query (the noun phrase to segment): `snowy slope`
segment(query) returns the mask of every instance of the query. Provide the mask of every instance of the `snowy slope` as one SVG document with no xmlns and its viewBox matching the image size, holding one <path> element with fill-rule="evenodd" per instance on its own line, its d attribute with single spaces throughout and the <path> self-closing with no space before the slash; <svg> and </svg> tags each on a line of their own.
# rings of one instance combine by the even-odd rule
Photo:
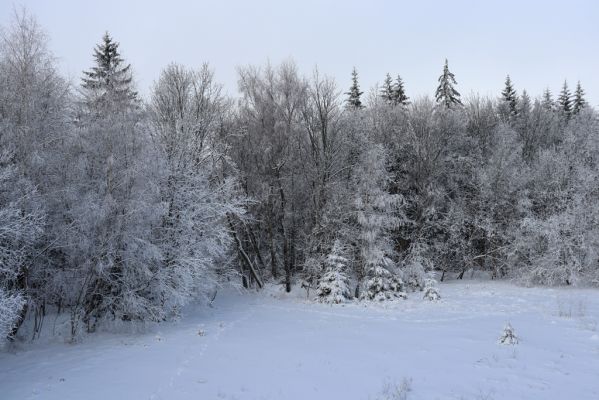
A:
<svg viewBox="0 0 599 400">
<path fill-rule="evenodd" d="M 308 303 L 296 297 L 273 296 L 273 292 L 219 295 L 213 309 L 188 310 L 181 322 L 164 325 L 150 333 L 138 335 L 96 335 L 77 345 L 57 344 L 0 354 L 0 398 L 4 400 L 21 399 L 277 399 L 377 399 L 386 382 L 411 381 L 407 399 L 599 399 L 599 291 L 583 289 L 526 289 L 506 283 L 465 281 L 441 284 L 442 301 L 436 303 L 424 302 L 416 292 L 407 300 L 384 306 L 355 304 L 335 306 Z M 521 340 L 516 346 L 502 346 L 496 342 L 508 320 Z"/>
</svg>

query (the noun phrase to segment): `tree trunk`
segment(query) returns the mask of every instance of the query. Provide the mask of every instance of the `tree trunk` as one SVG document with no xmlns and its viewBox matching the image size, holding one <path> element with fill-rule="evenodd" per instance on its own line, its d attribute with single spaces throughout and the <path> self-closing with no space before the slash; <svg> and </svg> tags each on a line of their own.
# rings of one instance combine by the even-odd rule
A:
<svg viewBox="0 0 599 400">
<path fill-rule="evenodd" d="M 257 241 L 252 229 L 246 226 L 246 229 L 248 237 L 256 254 L 258 262 L 259 263 L 262 270 L 266 269 L 266 266 L 262 257 Z"/>
<path fill-rule="evenodd" d="M 246 265 L 249 269 L 250 273 L 257 283 L 259 288 L 263 288 L 263 283 L 256 270 L 253 264 L 245 251 L 243 245 L 236 232 L 235 228 L 229 215 L 227 215 L 228 222 L 233 236 L 238 248 L 238 250 L 242 260 Z M 244 286 L 246 283 L 244 281 Z"/>
<path fill-rule="evenodd" d="M 280 228 L 283 239 L 283 258 L 285 273 L 285 278 L 286 292 L 291 292 L 291 270 L 289 250 L 289 242 L 287 237 L 287 233 L 285 227 L 285 218 L 286 200 L 284 192 L 281 183 L 279 176 L 278 178 L 279 192 L 281 200 L 281 207 L 282 213 L 279 219 Z"/>
<path fill-rule="evenodd" d="M 271 273 L 273 278 L 276 279 L 278 278 L 278 274 L 276 258 L 276 252 L 274 240 L 273 227 L 274 212 L 273 211 L 272 197 L 273 193 L 272 192 L 273 188 L 270 185 L 269 202 L 269 208 L 268 227 L 268 231 L 270 246 L 271 268 Z"/>
<path fill-rule="evenodd" d="M 8 336 L 8 340 L 14 340 L 20 328 L 25 320 L 29 307 L 29 300 L 27 297 L 20 311 L 17 319 L 13 327 Z M 26 293 L 27 285 L 27 276 L 28 272 L 26 268 L 22 267 L 20 272 L 16 281 L 16 288 Z"/>
</svg>

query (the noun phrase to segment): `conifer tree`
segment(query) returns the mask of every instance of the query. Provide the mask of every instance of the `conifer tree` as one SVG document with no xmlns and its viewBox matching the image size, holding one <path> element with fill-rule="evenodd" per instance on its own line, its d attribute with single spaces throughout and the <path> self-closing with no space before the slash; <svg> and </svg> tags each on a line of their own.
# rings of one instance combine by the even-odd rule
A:
<svg viewBox="0 0 599 400">
<path fill-rule="evenodd" d="M 516 91 L 513 86 L 509 75 L 507 75 L 505 83 L 505 87 L 501 94 L 502 94 L 502 98 L 503 102 L 507 105 L 510 116 L 516 116 L 518 112 L 517 109 L 518 104 Z"/>
<path fill-rule="evenodd" d="M 530 131 L 531 116 L 532 108 L 532 103 L 531 99 L 526 90 L 523 90 L 520 98 L 518 102 L 517 115 L 515 119 L 515 126 L 517 131 L 522 135 L 526 135 L 526 133 Z M 525 144 L 525 151 L 529 150 Z"/>
<path fill-rule="evenodd" d="M 398 75 L 395 84 L 393 88 L 394 92 L 394 101 L 396 105 L 407 106 L 409 103 L 409 97 L 406 95 L 403 81 L 400 75 Z"/>
<path fill-rule="evenodd" d="M 570 92 L 568 88 L 567 81 L 564 81 L 564 84 L 558 98 L 558 102 L 560 110 L 568 120 L 570 118 L 572 111 L 572 107 L 571 96 Z"/>
<path fill-rule="evenodd" d="M 518 106 L 517 113 L 526 115 L 530 114 L 532 108 L 532 104 L 531 99 L 526 90 L 523 90 Z"/>
<path fill-rule="evenodd" d="M 575 115 L 579 113 L 586 105 L 587 103 L 584 97 L 585 93 L 581 86 L 580 81 L 578 81 L 576 89 L 574 96 L 573 109 L 573 114 Z"/>
<path fill-rule="evenodd" d="M 547 111 L 553 111 L 555 106 L 552 94 L 549 88 L 546 88 L 543 94 L 542 103 L 543 108 Z"/>
<path fill-rule="evenodd" d="M 380 96 L 386 103 L 390 105 L 394 105 L 395 102 L 394 97 L 394 91 L 392 79 L 389 73 L 387 73 L 382 87 Z"/>
<path fill-rule="evenodd" d="M 340 242 L 336 239 L 330 252 L 324 260 L 324 269 L 322 277 L 318 280 L 317 294 L 318 298 L 321 302 L 338 304 L 343 302 L 352 296 L 349 287 L 349 282 L 347 274 L 347 267 L 348 261 L 343 255 L 344 249 Z"/>
<path fill-rule="evenodd" d="M 398 208 L 402 200 L 400 195 L 387 193 L 386 186 L 390 178 L 385 167 L 388 154 L 381 145 L 371 145 L 372 147 L 368 149 L 361 155 L 354 179 L 354 210 L 356 247 L 359 251 L 357 263 L 358 279 L 362 284 L 357 291 L 357 297 L 364 299 L 380 301 L 395 298 L 405 298 L 404 284 L 401 278 L 396 272 L 396 265 L 390 256 L 393 252 L 393 246 L 390 240 L 389 233 L 392 229 L 397 229 L 402 221 L 398 215 Z"/>
<path fill-rule="evenodd" d="M 131 65 L 125 63 L 119 52 L 119 43 L 115 42 L 107 31 L 103 37 L 101 43 L 97 45 L 94 51 L 94 56 L 95 65 L 88 71 L 84 71 L 84 76 L 82 79 L 82 89 L 84 97 L 84 101 L 88 107 L 99 111 L 112 106 L 119 110 L 125 110 L 135 103 L 138 94 L 133 89 Z"/>
<path fill-rule="evenodd" d="M 449 71 L 448 64 L 448 60 L 446 59 L 442 74 L 438 79 L 439 85 L 436 91 L 435 97 L 438 104 L 440 104 L 449 109 L 458 106 L 462 105 L 460 98 L 460 94 L 454 87 L 454 85 L 457 85 L 454 74 Z"/>
<path fill-rule="evenodd" d="M 363 106 L 360 98 L 363 93 L 364 92 L 360 91 L 358 80 L 358 74 L 355 66 L 352 71 L 352 84 L 348 92 L 344 93 L 348 96 L 347 103 L 347 107 L 351 109 L 359 109 L 363 108 Z"/>
</svg>

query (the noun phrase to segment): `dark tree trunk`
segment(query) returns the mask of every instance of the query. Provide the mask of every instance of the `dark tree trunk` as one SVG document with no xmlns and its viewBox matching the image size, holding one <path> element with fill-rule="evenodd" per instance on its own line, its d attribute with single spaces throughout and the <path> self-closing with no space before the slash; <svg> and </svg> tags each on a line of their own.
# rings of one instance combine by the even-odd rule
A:
<svg viewBox="0 0 599 400">
<path fill-rule="evenodd" d="M 8 338 L 10 340 L 14 340 L 20 328 L 25 320 L 29 307 L 29 299 L 26 298 L 26 300 L 20 311 L 17 319 L 12 329 L 9 333 Z M 26 293 L 27 285 L 27 278 L 28 272 L 26 268 L 22 268 L 17 278 L 16 283 L 16 289 L 17 289 Z"/>
<path fill-rule="evenodd" d="M 267 226 L 270 245 L 271 273 L 273 278 L 276 279 L 278 278 L 278 273 L 276 257 L 276 252 L 274 239 L 273 228 L 273 222 L 274 216 L 272 198 L 273 193 L 272 192 L 273 189 L 271 185 L 269 196 L 269 207 L 268 228 Z"/>
</svg>

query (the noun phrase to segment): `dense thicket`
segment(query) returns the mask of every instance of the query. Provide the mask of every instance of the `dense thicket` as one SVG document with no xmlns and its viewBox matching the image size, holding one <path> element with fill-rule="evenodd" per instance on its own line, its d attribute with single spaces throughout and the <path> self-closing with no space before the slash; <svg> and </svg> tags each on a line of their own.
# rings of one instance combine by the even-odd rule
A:
<svg viewBox="0 0 599 400">
<path fill-rule="evenodd" d="M 565 83 L 556 103 L 548 90 L 537 100 L 522 90 L 519 96 L 510 78 L 496 100 L 473 96 L 462 100 L 446 61 L 434 97 L 408 98 L 401 78 L 388 78 L 364 100 L 355 68 L 346 98 L 333 80 L 315 71 L 306 78 L 291 64 L 240 67 L 238 101 L 226 99 L 207 64 L 195 70 L 172 63 L 157 78 L 147 101 L 138 96 L 131 70 L 117 42 L 106 33 L 94 52 L 94 61 L 79 85 L 69 85 L 57 71 L 42 30 L 31 17 L 19 14 L 0 39 L 0 336 L 14 336 L 25 318 L 31 319 L 35 335 L 47 311 L 69 314 L 72 337 L 106 320 L 163 320 L 177 314 L 186 302 L 211 295 L 225 281 L 260 287 L 267 281 L 284 285 L 288 291 L 296 284 L 313 290 L 321 301 L 338 303 L 350 298 L 381 300 L 406 297 L 407 292 L 434 288 L 433 271 L 443 280 L 449 272 L 461 278 L 467 270 L 485 271 L 495 278 L 511 277 L 528 284 L 564 285 L 575 284 L 599 285 L 599 159 L 599 127 L 595 110 L 587 104 L 580 83 L 573 97 Z"/>
</svg>

